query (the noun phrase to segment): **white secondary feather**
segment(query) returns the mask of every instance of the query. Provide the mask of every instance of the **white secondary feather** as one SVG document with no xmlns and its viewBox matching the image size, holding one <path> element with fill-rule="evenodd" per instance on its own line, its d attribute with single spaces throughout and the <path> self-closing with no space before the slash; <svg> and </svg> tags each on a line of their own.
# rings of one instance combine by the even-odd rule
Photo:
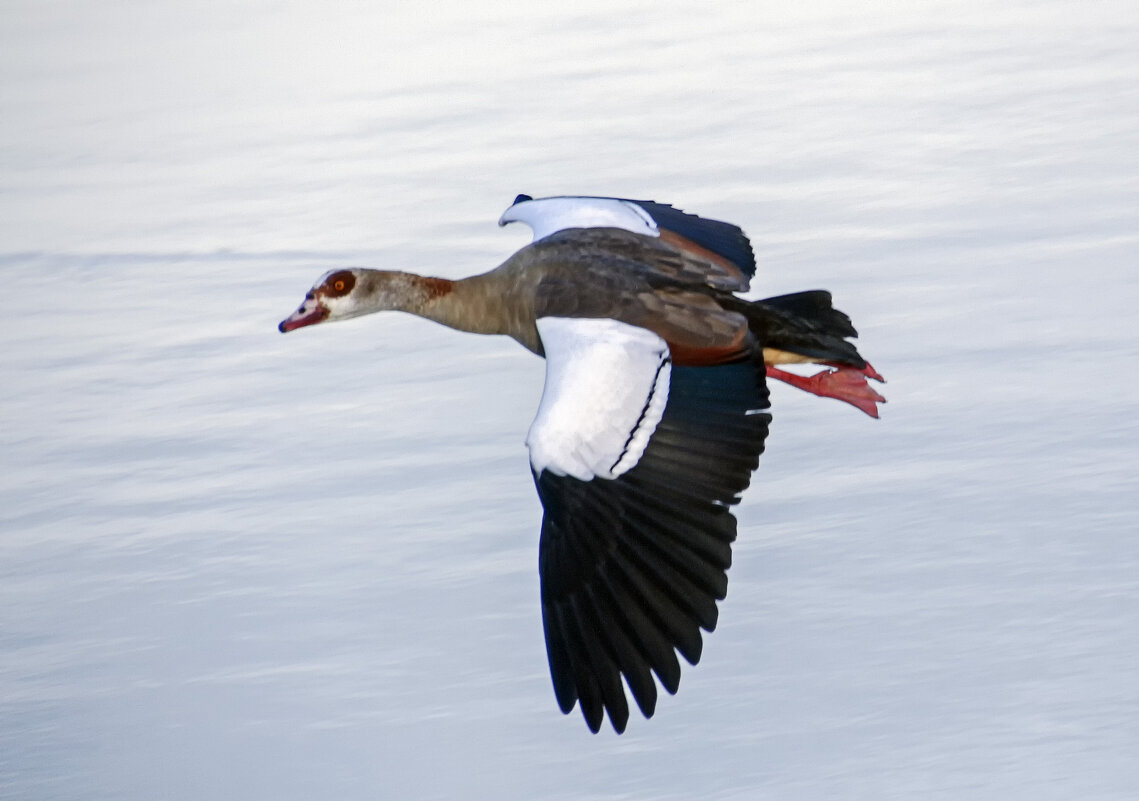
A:
<svg viewBox="0 0 1139 801">
<path fill-rule="evenodd" d="M 532 229 L 535 241 L 561 230 L 572 228 L 589 228 L 604 227 L 617 228 L 649 236 L 659 236 L 658 228 L 654 220 L 640 207 L 632 202 L 611 198 L 577 197 L 554 197 L 519 201 L 506 210 L 499 221 L 500 226 L 513 222 L 523 222 Z"/>
<path fill-rule="evenodd" d="M 557 318 L 550 317 L 537 320 L 547 363 L 545 385 L 537 415 L 527 436 L 531 464 L 536 473 L 545 470 L 587 481 L 595 477 L 614 479 L 634 466 L 640 459 L 663 414 L 667 403 L 671 365 L 667 343 L 653 332 L 613 320 Z"/>
</svg>

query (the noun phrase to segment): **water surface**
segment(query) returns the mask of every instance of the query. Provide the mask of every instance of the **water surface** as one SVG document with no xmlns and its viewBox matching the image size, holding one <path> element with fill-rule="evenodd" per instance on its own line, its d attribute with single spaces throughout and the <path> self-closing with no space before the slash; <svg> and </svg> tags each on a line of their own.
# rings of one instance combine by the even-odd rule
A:
<svg viewBox="0 0 1139 801">
<path fill-rule="evenodd" d="M 1069 3 L 783 4 L 543 4 L 281 3 L 44 3 L 8 2 L 0 32 L 0 265 L 6 291 L 0 377 L 0 796 L 23 799 L 378 798 L 1135 798 L 1139 708 L 1135 379 L 1139 182 L 1139 13 L 1122 1 L 1073 10 Z M 537 598 L 537 505 L 522 443 L 541 389 L 542 363 L 510 342 L 467 336 L 394 314 L 280 336 L 274 327 L 324 269 L 352 263 L 459 276 L 493 267 L 527 239 L 493 222 L 517 192 L 651 197 L 743 225 L 756 245 L 762 294 L 826 286 L 860 327 L 862 349 L 890 380 L 883 420 L 775 386 L 775 422 L 761 469 L 739 510 L 740 536 L 720 626 L 677 694 L 619 738 L 558 714 L 547 676 Z"/>
</svg>

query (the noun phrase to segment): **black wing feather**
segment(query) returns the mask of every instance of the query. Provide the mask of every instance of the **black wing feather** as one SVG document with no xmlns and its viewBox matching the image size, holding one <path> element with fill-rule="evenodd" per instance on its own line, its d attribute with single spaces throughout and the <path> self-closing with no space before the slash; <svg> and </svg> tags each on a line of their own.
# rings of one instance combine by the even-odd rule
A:
<svg viewBox="0 0 1139 801">
<path fill-rule="evenodd" d="M 622 675 L 644 716 L 652 717 L 658 696 L 652 673 L 671 694 L 678 688 L 681 673 L 676 650 L 694 665 L 703 649 L 700 630 L 713 631 L 718 619 L 717 601 L 724 599 L 737 523 L 729 508 L 747 486 L 764 446 L 770 415 L 756 412 L 768 407 L 762 362 L 751 360 L 713 367 L 673 367 L 667 408 L 639 463 L 617 479 L 580 480 L 544 471 L 534 477 L 545 510 L 540 549 L 543 616 L 551 674 L 560 709 L 567 713 L 578 702 L 590 730 L 597 731 L 605 712 L 618 733 L 626 727 L 629 709 L 621 681 Z"/>
<path fill-rule="evenodd" d="M 670 230 L 727 259 L 738 266 L 749 279 L 755 276 L 756 264 L 751 244 L 741 228 L 729 223 L 684 212 L 670 205 L 651 201 L 630 200 L 646 211 L 660 227 Z"/>
</svg>

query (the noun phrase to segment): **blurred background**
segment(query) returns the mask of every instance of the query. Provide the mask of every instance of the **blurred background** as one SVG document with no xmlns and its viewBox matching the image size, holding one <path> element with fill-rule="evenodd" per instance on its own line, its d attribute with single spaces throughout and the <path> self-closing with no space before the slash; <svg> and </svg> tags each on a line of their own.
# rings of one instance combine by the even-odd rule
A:
<svg viewBox="0 0 1139 801">
<path fill-rule="evenodd" d="M 0 379 L 0 797 L 18 799 L 536 799 L 1134 799 L 1139 791 L 1139 546 L 1136 542 L 1139 250 L 1139 8 L 1128 2 L 655 2 L 135 2 L 5 0 L 0 25 L 0 272 L 4 287 Z M 457 277 L 490 269 L 529 239 L 525 228 L 494 225 L 517 192 L 649 198 L 744 226 L 758 255 L 757 295 L 827 287 L 861 330 L 860 349 L 890 381 L 882 420 L 776 385 L 768 450 L 743 504 L 728 599 L 698 667 L 686 669 L 680 692 L 620 737 L 559 714 L 549 685 L 538 605 L 537 540 L 540 515 L 522 444 L 542 387 L 543 363 L 511 342 L 463 335 L 398 314 L 279 335 L 275 327 L 325 269 L 358 264 Z"/>
</svg>

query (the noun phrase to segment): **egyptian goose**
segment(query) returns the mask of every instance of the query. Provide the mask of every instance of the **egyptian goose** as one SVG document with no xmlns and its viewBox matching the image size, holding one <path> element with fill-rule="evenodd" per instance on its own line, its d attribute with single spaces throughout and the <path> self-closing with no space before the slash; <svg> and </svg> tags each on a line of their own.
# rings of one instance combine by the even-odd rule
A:
<svg viewBox="0 0 1139 801">
<path fill-rule="evenodd" d="M 548 658 L 556 699 L 566 714 L 578 703 L 590 731 L 598 732 L 605 712 L 618 734 L 625 729 L 630 711 L 621 676 L 645 717 L 652 717 L 657 700 L 655 677 L 670 694 L 677 692 L 681 672 L 677 652 L 696 665 L 702 652 L 701 630 L 713 631 L 726 587 L 737 523 L 730 510 L 750 481 L 771 422 L 765 374 L 820 395 L 839 398 L 876 417 L 881 398 L 865 379 L 883 380 L 846 339 L 857 336 L 847 316 L 831 307 L 829 292 L 818 290 L 755 301 L 740 299 L 756 269 L 750 243 L 740 228 L 652 202 L 583 197 L 532 198 L 521 194 L 499 221 L 527 223 L 535 239 L 491 272 L 456 281 L 362 268 L 332 270 L 317 281 L 299 308 L 278 325 L 281 332 L 385 310 L 407 311 L 462 331 L 508 335 L 547 361 L 544 391 L 526 439 L 534 481 L 544 510 L 539 551 L 542 611 Z M 785 372 L 775 365 L 794 362 L 822 363 L 828 370 L 809 378 Z"/>
</svg>

